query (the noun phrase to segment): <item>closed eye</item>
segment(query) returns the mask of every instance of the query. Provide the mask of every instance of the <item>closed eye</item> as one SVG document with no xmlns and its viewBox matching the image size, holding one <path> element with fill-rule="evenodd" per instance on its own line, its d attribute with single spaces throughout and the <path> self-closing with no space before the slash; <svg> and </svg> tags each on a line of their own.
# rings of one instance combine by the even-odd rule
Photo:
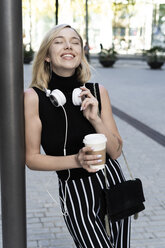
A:
<svg viewBox="0 0 165 248">
<path fill-rule="evenodd" d="M 55 41 L 54 44 L 62 44 L 64 42 L 60 41 Z"/>
<path fill-rule="evenodd" d="M 72 42 L 72 44 L 80 45 L 79 44 L 81 43 L 77 42 Z"/>
<path fill-rule="evenodd" d="M 76 37 L 72 37 L 72 44 L 75 44 L 80 45 L 80 40 Z"/>
</svg>

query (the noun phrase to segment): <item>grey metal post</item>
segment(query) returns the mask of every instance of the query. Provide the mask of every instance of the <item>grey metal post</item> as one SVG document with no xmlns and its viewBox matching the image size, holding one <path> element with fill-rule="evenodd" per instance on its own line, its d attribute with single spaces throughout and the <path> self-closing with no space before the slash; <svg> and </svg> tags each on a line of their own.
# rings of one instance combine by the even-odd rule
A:
<svg viewBox="0 0 165 248">
<path fill-rule="evenodd" d="M 24 128 L 23 105 L 23 75 L 22 52 L 22 0 L 1 0 L 0 11 L 0 31 L 1 35 L 0 42 L 0 127 L 1 169 L 1 177 L 2 225 L 3 248 L 26 248 L 26 219 L 25 186 L 24 145 Z"/>
</svg>

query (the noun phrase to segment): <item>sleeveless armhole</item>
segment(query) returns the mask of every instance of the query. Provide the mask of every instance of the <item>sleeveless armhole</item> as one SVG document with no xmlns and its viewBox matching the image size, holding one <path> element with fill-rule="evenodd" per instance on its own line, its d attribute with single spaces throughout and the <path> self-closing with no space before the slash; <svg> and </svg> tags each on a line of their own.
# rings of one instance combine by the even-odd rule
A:
<svg viewBox="0 0 165 248">
<path fill-rule="evenodd" d="M 93 96 L 95 96 L 98 101 L 99 105 L 99 111 L 101 114 L 101 99 L 100 95 L 99 84 L 97 83 L 93 83 L 89 82 L 85 84 L 85 87 L 89 89 L 91 92 Z"/>
<path fill-rule="evenodd" d="M 38 109 L 39 117 L 41 120 L 41 106 L 40 106 L 42 101 L 42 97 L 41 96 L 43 93 L 40 89 L 34 86 L 35 87 L 32 87 L 35 92 L 37 93 L 38 99 Z"/>
</svg>

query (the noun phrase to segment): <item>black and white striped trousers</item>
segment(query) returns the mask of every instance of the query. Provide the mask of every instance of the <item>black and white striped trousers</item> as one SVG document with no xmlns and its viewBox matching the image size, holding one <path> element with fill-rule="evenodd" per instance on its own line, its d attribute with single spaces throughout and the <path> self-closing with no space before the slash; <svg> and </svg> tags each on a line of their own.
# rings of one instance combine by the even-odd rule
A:
<svg viewBox="0 0 165 248">
<path fill-rule="evenodd" d="M 59 194 L 60 194 L 62 210 L 64 214 L 64 218 L 69 231 L 73 238 L 77 248 L 130 248 L 130 228 L 131 224 L 130 218 L 124 219 L 120 221 L 112 224 L 110 221 L 110 228 L 111 236 L 109 237 L 106 232 L 103 218 L 101 216 L 101 208 L 100 195 L 103 188 L 105 188 L 105 184 L 104 171 L 100 170 L 89 177 L 68 181 L 66 185 L 64 180 L 59 179 Z M 125 180 L 119 164 L 116 160 L 107 159 L 107 175 L 108 181 L 110 186 Z M 64 204 L 65 198 L 66 194 L 66 202 L 67 214 L 65 214 Z"/>
</svg>

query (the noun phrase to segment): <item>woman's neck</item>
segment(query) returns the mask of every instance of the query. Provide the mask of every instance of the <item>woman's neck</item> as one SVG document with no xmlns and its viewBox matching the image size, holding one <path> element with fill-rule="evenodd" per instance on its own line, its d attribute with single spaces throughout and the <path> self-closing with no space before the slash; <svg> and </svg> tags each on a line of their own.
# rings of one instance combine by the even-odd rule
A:
<svg viewBox="0 0 165 248">
<path fill-rule="evenodd" d="M 68 76 L 61 76 L 57 74 L 53 71 L 52 72 L 52 76 L 50 81 L 48 85 L 48 87 L 50 90 L 59 89 L 62 91 L 72 91 L 73 89 L 81 86 L 81 84 L 78 80 L 77 78 L 76 71 L 73 75 L 66 77 Z"/>
<path fill-rule="evenodd" d="M 64 77 L 70 77 L 74 75 L 75 73 L 75 69 L 70 70 L 66 70 L 59 68 L 61 69 L 56 68 L 54 69 L 53 67 L 53 72 L 59 76 Z"/>
</svg>

